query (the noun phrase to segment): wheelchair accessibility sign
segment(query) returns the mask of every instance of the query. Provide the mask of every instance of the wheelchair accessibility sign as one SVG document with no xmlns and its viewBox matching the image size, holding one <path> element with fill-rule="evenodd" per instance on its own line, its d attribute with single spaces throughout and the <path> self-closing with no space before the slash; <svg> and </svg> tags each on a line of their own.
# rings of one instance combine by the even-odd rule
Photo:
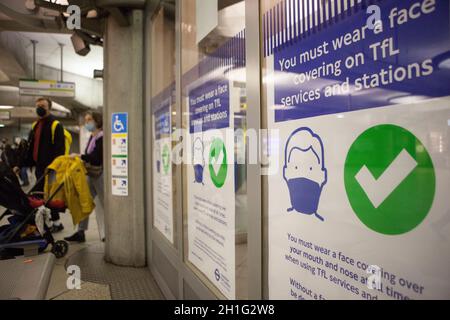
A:
<svg viewBox="0 0 450 320">
<path fill-rule="evenodd" d="M 128 196 L 128 119 L 128 113 L 112 113 L 111 134 L 111 145 L 112 157 L 111 161 L 112 175 L 112 194 L 115 196 Z"/>
<path fill-rule="evenodd" d="M 112 116 L 112 133 L 115 134 L 124 134 L 128 133 L 128 114 L 126 113 L 114 113 Z"/>
</svg>

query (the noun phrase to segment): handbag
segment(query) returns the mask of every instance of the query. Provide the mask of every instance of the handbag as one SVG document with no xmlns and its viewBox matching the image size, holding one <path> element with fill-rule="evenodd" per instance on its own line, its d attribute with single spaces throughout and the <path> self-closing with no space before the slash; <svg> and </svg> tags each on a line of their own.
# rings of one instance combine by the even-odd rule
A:
<svg viewBox="0 0 450 320">
<path fill-rule="evenodd" d="M 87 171 L 87 175 L 92 178 L 97 179 L 95 178 L 100 178 L 103 173 L 103 166 L 96 166 L 92 165 L 89 163 L 85 162 L 84 164 Z"/>
</svg>

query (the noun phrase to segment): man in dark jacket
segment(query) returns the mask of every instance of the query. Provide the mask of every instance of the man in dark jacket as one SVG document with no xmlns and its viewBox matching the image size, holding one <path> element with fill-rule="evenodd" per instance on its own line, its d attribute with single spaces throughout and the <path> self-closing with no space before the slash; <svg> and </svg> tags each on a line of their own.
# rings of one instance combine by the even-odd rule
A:
<svg viewBox="0 0 450 320">
<path fill-rule="evenodd" d="M 28 141 L 29 141 L 28 164 L 29 167 L 35 167 L 35 173 L 37 181 L 44 176 L 46 169 L 56 158 L 65 154 L 65 143 L 64 130 L 63 126 L 59 122 L 53 133 L 52 126 L 56 119 L 51 115 L 52 101 L 47 98 L 40 98 L 36 100 L 36 112 L 39 118 L 30 133 Z M 52 213 L 53 227 L 53 232 L 58 232 L 63 230 L 64 228 L 60 222 L 58 213 Z M 45 182 L 43 179 L 33 191 L 43 191 L 44 189 Z"/>
</svg>

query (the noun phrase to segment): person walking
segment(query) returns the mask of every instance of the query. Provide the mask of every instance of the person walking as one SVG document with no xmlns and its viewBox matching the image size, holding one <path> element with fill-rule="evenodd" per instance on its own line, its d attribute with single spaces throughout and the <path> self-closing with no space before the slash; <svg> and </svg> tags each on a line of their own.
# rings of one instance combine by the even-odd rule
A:
<svg viewBox="0 0 450 320">
<path fill-rule="evenodd" d="M 88 174 L 89 183 L 91 194 L 94 198 L 96 216 L 100 238 L 103 242 L 105 239 L 104 214 L 103 160 L 103 119 L 101 113 L 95 112 L 88 112 L 85 116 L 85 127 L 91 134 L 84 155 L 71 154 L 72 157 L 81 157 L 85 164 Z M 89 225 L 89 216 L 78 225 L 78 231 L 70 237 L 65 238 L 66 241 L 82 243 L 86 241 L 85 233 L 88 229 Z"/>
</svg>

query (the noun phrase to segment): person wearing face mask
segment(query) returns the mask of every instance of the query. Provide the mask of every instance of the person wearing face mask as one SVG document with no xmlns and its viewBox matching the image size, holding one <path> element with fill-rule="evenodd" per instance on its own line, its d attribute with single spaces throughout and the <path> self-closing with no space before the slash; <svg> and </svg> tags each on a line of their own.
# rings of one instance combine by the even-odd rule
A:
<svg viewBox="0 0 450 320">
<path fill-rule="evenodd" d="M 95 210 L 100 238 L 103 242 L 105 238 L 104 215 L 104 209 L 103 165 L 103 121 L 102 114 L 97 112 L 88 112 L 85 116 L 85 129 L 92 134 L 91 135 L 84 154 L 82 155 L 72 154 L 71 157 L 81 157 L 85 164 L 88 174 L 90 190 L 95 202 Z M 85 233 L 88 229 L 89 223 L 89 216 L 78 225 L 78 231 L 70 237 L 65 238 L 66 241 L 82 243 L 86 241 Z"/>
<path fill-rule="evenodd" d="M 287 212 L 295 212 L 306 215 L 317 217 L 321 222 L 325 219 L 317 213 L 322 191 L 327 182 L 327 170 L 325 166 L 324 148 L 321 138 L 309 128 L 300 128 L 293 132 L 286 143 L 285 154 L 285 164 L 283 170 L 283 176 L 288 188 L 291 201 L 291 207 Z"/>
<path fill-rule="evenodd" d="M 65 144 L 64 129 L 61 123 L 58 123 L 53 133 L 52 125 L 56 121 L 55 116 L 51 115 L 52 101 L 47 98 L 38 98 L 35 103 L 36 107 L 36 112 L 39 120 L 34 124 L 29 136 L 29 146 L 26 164 L 23 166 L 30 167 L 35 167 L 35 174 L 38 181 L 44 176 L 46 168 L 57 158 L 65 154 Z M 51 231 L 55 233 L 63 230 L 64 228 L 60 221 L 59 213 L 55 212 L 52 212 L 53 227 Z M 42 192 L 44 191 L 45 182 L 44 179 L 39 183 L 37 184 L 33 191 Z"/>
</svg>

